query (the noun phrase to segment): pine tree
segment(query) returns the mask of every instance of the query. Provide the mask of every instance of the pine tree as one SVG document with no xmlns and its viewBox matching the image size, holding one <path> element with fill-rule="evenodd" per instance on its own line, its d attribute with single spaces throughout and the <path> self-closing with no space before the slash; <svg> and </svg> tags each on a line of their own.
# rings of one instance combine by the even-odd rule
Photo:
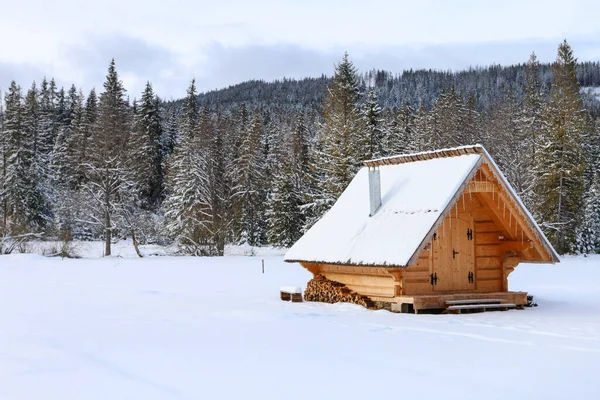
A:
<svg viewBox="0 0 600 400">
<path fill-rule="evenodd" d="M 482 139 L 482 131 L 480 123 L 480 114 L 477 109 L 475 94 L 472 91 L 467 98 L 463 131 L 463 143 L 467 145 L 468 144 L 474 144 L 481 143 Z"/>
<path fill-rule="evenodd" d="M 584 174 L 586 167 L 584 149 L 584 139 L 588 128 L 586 115 L 582 108 L 582 104 L 576 72 L 576 61 L 571 48 L 565 40 L 559 47 L 557 58 L 552 68 L 554 79 L 551 89 L 549 101 L 544 110 L 544 130 L 540 155 L 537 159 L 537 175 L 536 182 L 538 201 L 537 213 L 542 221 L 542 227 L 557 251 L 563 253 L 574 251 L 576 243 L 576 229 L 580 222 L 584 189 Z"/>
<path fill-rule="evenodd" d="M 524 95 L 521 108 L 518 112 L 517 122 L 520 133 L 518 150 L 519 154 L 523 161 L 523 169 L 519 171 L 522 189 L 520 195 L 526 205 L 530 209 L 535 210 L 535 198 L 534 191 L 537 185 L 536 180 L 537 175 L 535 171 L 537 164 L 538 153 L 542 145 L 543 125 L 543 117 L 542 113 L 544 105 L 544 98 L 541 83 L 539 78 L 540 70 L 540 65 L 535 53 L 532 53 L 526 65 L 525 72 L 525 81 L 522 88 Z"/>
<path fill-rule="evenodd" d="M 5 167 L 2 194 L 4 213 L 3 225 L 6 233 L 14 235 L 30 232 L 40 221 L 36 212 L 35 179 L 32 175 L 32 170 L 35 147 L 35 119 L 32 114 L 36 109 L 37 98 L 35 85 L 27 93 L 27 105 L 23 101 L 20 87 L 13 81 L 5 98 L 6 109 L 3 135 L 5 142 Z"/>
<path fill-rule="evenodd" d="M 43 144 L 40 140 L 40 124 L 39 126 L 40 114 L 38 92 L 35 81 L 32 86 L 28 91 L 25 99 L 23 111 L 23 134 L 21 140 L 21 147 L 19 151 L 23 158 L 24 165 L 28 166 L 27 176 L 21 178 L 25 191 L 23 200 L 26 204 L 28 216 L 28 223 L 29 227 L 35 230 L 42 231 L 47 223 L 51 220 L 51 211 L 50 207 L 51 201 L 51 189 L 49 180 L 50 172 L 47 162 L 49 158 L 48 155 L 42 152 Z"/>
<path fill-rule="evenodd" d="M 39 123 L 40 125 L 39 138 L 37 139 L 36 150 L 43 159 L 50 164 L 50 158 L 59 129 L 58 101 L 59 95 L 54 78 L 48 83 L 45 77 L 41 85 L 40 96 Z"/>
<path fill-rule="evenodd" d="M 143 202 L 151 208 L 155 208 L 158 204 L 163 190 L 163 172 L 161 148 L 162 125 L 159 106 L 161 105 L 155 95 L 151 84 L 148 81 L 145 88 L 134 117 L 136 121 L 135 125 L 131 159 L 133 163 L 132 168 L 134 171 Z"/>
<path fill-rule="evenodd" d="M 101 94 L 98 106 L 98 115 L 92 131 L 90 151 L 88 157 L 85 188 L 94 200 L 94 209 L 91 213 L 89 222 L 100 226 L 103 230 L 105 243 L 105 256 L 111 255 L 111 245 L 113 234 L 119 228 L 129 227 L 130 214 L 134 201 L 132 174 L 128 167 L 127 159 L 129 150 L 130 136 L 129 105 L 125 96 L 125 90 L 116 70 L 114 59 L 110 63 L 104 87 L 105 91 Z"/>
<path fill-rule="evenodd" d="M 586 193 L 584 199 L 584 209 L 582 222 L 577 231 L 577 240 L 576 251 L 580 254 L 593 254 L 600 253 L 600 181 L 597 174 L 590 188 Z"/>
<path fill-rule="evenodd" d="M 90 154 L 93 150 L 91 149 L 93 132 L 96 126 L 98 115 L 98 101 L 95 89 L 92 89 L 89 94 L 85 103 L 85 107 L 83 111 L 80 125 L 77 133 L 74 137 L 74 148 L 75 156 L 74 160 L 75 174 L 75 186 L 78 187 L 87 181 L 86 172 L 89 161 Z"/>
<path fill-rule="evenodd" d="M 261 145 L 263 137 L 263 126 L 259 115 L 256 113 L 241 143 L 237 163 L 237 179 L 235 183 L 235 193 L 240 205 L 239 230 L 238 237 L 241 242 L 250 244 L 252 246 L 257 246 L 265 243 L 266 239 L 265 206 L 266 197 L 265 184 L 265 163 L 263 150 Z"/>
<path fill-rule="evenodd" d="M 433 146 L 432 148 L 431 138 L 434 134 L 434 125 L 432 115 L 428 112 L 426 107 L 423 104 L 418 110 L 414 118 L 415 141 L 418 145 L 416 146 L 418 151 L 434 150 Z"/>
<path fill-rule="evenodd" d="M 387 137 L 386 151 L 385 156 L 389 156 L 420 151 L 424 149 L 425 145 L 420 139 L 424 136 L 418 136 L 416 133 L 414 112 L 410 107 L 405 105 L 399 109 L 395 115 L 392 113 L 389 118 L 390 122 L 389 133 Z"/>
<path fill-rule="evenodd" d="M 228 181 L 227 173 L 225 168 L 227 157 L 224 153 L 226 149 L 224 142 L 225 135 L 220 115 L 217 111 L 217 118 L 212 129 L 212 137 L 209 145 L 208 152 L 209 185 L 211 218 L 209 227 L 212 237 L 212 241 L 216 249 L 216 255 L 223 256 L 229 228 L 232 224 L 233 214 L 230 209 L 231 203 L 230 201 L 231 197 L 230 189 L 232 185 Z M 205 114 L 208 110 L 205 106 Z"/>
<path fill-rule="evenodd" d="M 198 147 L 201 141 L 198 131 L 200 124 L 195 81 L 192 80 L 184 102 L 179 131 L 181 140 L 176 146 L 169 163 L 168 174 L 168 195 L 165 202 L 165 216 L 167 220 L 167 228 L 171 235 L 186 253 L 198 256 L 210 254 L 207 250 L 209 244 L 210 234 L 208 227 L 208 222 L 210 214 L 210 197 L 206 154 Z"/>
<path fill-rule="evenodd" d="M 5 190 L 4 183 L 6 178 L 7 156 L 7 142 L 4 127 L 4 121 L 5 117 L 4 110 L 4 95 L 0 89 L 0 175 L 1 179 L 0 192 L 0 235 L 4 236 L 6 233 L 5 225 L 6 221 L 6 205 L 4 191 Z"/>
<path fill-rule="evenodd" d="M 504 98 L 496 104 L 487 116 L 487 129 L 483 136 L 483 141 L 487 150 L 491 152 L 499 166 L 519 196 L 525 201 L 531 202 L 531 180 L 532 170 L 530 149 L 524 145 L 526 139 L 519 123 L 519 105 L 514 89 L 508 89 Z"/>
<path fill-rule="evenodd" d="M 163 174 L 166 174 L 165 168 L 166 164 L 165 163 L 167 159 L 173 152 L 175 146 L 178 141 L 179 133 L 177 110 L 175 107 L 171 107 L 164 112 L 165 116 L 162 120 L 163 124 L 162 135 L 160 139 L 160 143 Z"/>
<path fill-rule="evenodd" d="M 299 193 L 293 184 L 292 177 L 292 170 L 287 162 L 274 177 L 273 190 L 269 198 L 269 205 L 267 213 L 268 227 L 268 240 L 270 244 L 283 247 L 291 247 L 302 235 L 302 228 L 304 224 L 304 219 L 301 210 L 302 199 Z"/>
<path fill-rule="evenodd" d="M 378 99 L 375 91 L 372 87 L 368 93 L 366 102 L 363 107 L 363 114 L 365 129 L 369 140 L 368 152 L 365 156 L 367 159 L 372 158 L 378 158 L 382 157 L 386 154 L 384 133 L 383 128 L 383 121 L 381 115 L 382 110 L 378 103 Z"/>
<path fill-rule="evenodd" d="M 434 149 L 445 148 L 471 144 L 469 139 L 465 133 L 465 129 L 467 117 L 467 110 L 462 99 L 456 92 L 453 86 L 448 90 L 442 92 L 436 101 L 431 111 L 431 115 L 433 126 L 433 130 L 431 136 L 429 136 L 429 146 Z"/>
<path fill-rule="evenodd" d="M 75 211 L 79 205 L 75 205 L 75 199 L 79 196 L 76 192 L 80 183 L 78 173 L 81 161 L 79 160 L 80 152 L 86 152 L 78 147 L 86 144 L 83 137 L 84 105 L 84 97 L 82 92 L 75 93 L 73 86 L 69 92 L 68 110 L 68 125 L 63 127 L 56 140 L 52 156 L 52 174 L 54 227 L 60 238 L 69 240 L 74 234 L 85 230 L 77 226 Z"/>
<path fill-rule="evenodd" d="M 320 134 L 321 145 L 322 151 L 320 155 L 324 180 L 321 185 L 321 201 L 328 208 L 332 206 L 335 201 L 346 187 L 369 154 L 369 138 L 362 128 L 363 126 L 359 103 L 360 97 L 356 70 L 346 52 L 341 62 L 336 65 L 333 80 L 328 89 L 328 95 L 324 107 L 324 116 Z"/>
<path fill-rule="evenodd" d="M 77 142 L 80 138 L 80 129 L 83 116 L 83 100 L 73 86 L 70 90 L 65 114 L 58 134 L 55 140 L 51 157 L 52 177 L 52 182 L 55 187 L 60 186 L 65 188 L 69 188 L 75 186 L 77 162 L 75 160 L 75 154 L 78 143 Z"/>
</svg>

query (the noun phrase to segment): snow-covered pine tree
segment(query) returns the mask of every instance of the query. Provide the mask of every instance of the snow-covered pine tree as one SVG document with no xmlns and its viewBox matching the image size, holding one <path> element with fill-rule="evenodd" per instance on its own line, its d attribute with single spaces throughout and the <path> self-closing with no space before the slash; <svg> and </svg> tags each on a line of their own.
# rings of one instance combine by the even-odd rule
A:
<svg viewBox="0 0 600 400">
<path fill-rule="evenodd" d="M 77 143 L 80 133 L 79 131 L 83 116 L 83 100 L 73 86 L 70 90 L 65 114 L 62 119 L 59 132 L 55 140 L 51 157 L 51 165 L 52 173 L 51 180 L 54 187 L 60 186 L 66 188 L 73 188 L 75 184 L 75 173 L 76 163 L 75 158 Z"/>
<path fill-rule="evenodd" d="M 75 182 L 76 188 L 79 188 L 82 184 L 86 182 L 86 168 L 91 150 L 91 140 L 93 132 L 95 128 L 98 116 L 98 100 L 95 89 L 92 89 L 89 94 L 86 100 L 81 122 L 77 133 L 74 137 L 74 148 L 75 154 L 74 159 L 75 175 L 76 173 Z"/>
<path fill-rule="evenodd" d="M 158 205 L 163 189 L 163 175 L 161 147 L 162 125 L 159 106 L 159 102 L 155 95 L 151 84 L 148 81 L 145 88 L 134 115 L 135 121 L 132 140 L 132 151 L 131 156 L 132 166 L 140 192 L 141 198 L 144 206 L 153 209 Z"/>
<path fill-rule="evenodd" d="M 84 119 L 84 97 L 82 92 L 74 92 L 74 86 L 69 92 L 67 125 L 62 128 L 56 139 L 52 157 L 52 180 L 54 228 L 59 237 L 63 239 L 69 239 L 83 229 L 77 229 L 77 217 L 74 211 L 78 208 L 74 202 L 77 196 L 76 191 L 78 187 L 78 171 L 80 167 L 78 158 L 81 150 L 78 145 L 85 144 L 82 128 Z"/>
<path fill-rule="evenodd" d="M 43 231 L 46 225 L 51 219 L 51 188 L 49 179 L 50 173 L 50 169 L 46 161 L 50 158 L 46 154 L 42 152 L 43 144 L 40 140 L 40 125 L 39 94 L 35 82 L 26 94 L 23 110 L 23 133 L 20 152 L 23 156 L 28 169 L 27 176 L 21 178 L 21 181 L 26 189 L 24 200 L 28 213 L 28 223 L 31 230 L 38 231 Z"/>
<path fill-rule="evenodd" d="M 4 226 L 8 235 L 28 233 L 35 229 L 39 222 L 35 203 L 36 197 L 36 182 L 32 174 L 35 143 L 35 121 L 31 113 L 36 110 L 37 94 L 35 84 L 28 92 L 26 105 L 23 101 L 20 87 L 13 80 L 5 99 L 6 108 L 4 128 L 6 164 L 3 185 L 2 195 L 4 202 Z"/>
<path fill-rule="evenodd" d="M 584 196 L 584 209 L 581 223 L 578 227 L 577 232 L 577 238 L 576 251 L 580 254 L 595 254 L 600 253 L 600 180 L 597 174 L 591 186 Z"/>
<path fill-rule="evenodd" d="M 224 248 L 232 222 L 233 214 L 231 210 L 231 186 L 228 181 L 227 172 L 225 168 L 227 161 L 226 147 L 224 143 L 225 132 L 225 128 L 219 112 L 216 112 L 216 121 L 210 126 L 212 133 L 207 151 L 208 163 L 210 209 L 211 213 L 209 224 L 209 230 L 212 237 L 212 242 L 215 247 L 217 255 L 224 256 Z M 208 114 L 208 109 L 206 106 L 203 113 L 203 119 L 207 118 Z"/>
<path fill-rule="evenodd" d="M 543 117 L 542 113 L 545 101 L 540 80 L 540 65 L 535 53 L 532 53 L 526 65 L 525 72 L 525 79 L 522 89 L 524 96 L 520 109 L 518 111 L 517 124 L 520 131 L 520 138 L 518 151 L 523 161 L 523 167 L 520 172 L 521 176 L 522 188 L 520 195 L 526 205 L 530 209 L 535 210 L 535 196 L 534 192 L 536 185 L 535 181 L 537 176 L 535 169 L 537 165 L 537 159 L 539 150 L 542 144 L 541 142 L 543 127 Z"/>
<path fill-rule="evenodd" d="M 187 91 L 181 116 L 179 131 L 180 140 L 169 160 L 167 185 L 168 193 L 164 206 L 167 229 L 185 253 L 198 256 L 211 254 L 210 232 L 208 228 L 208 222 L 210 215 L 210 200 L 209 183 L 205 150 L 199 148 L 200 143 L 199 124 L 200 120 L 198 109 L 195 81 L 193 79 Z"/>
<path fill-rule="evenodd" d="M 5 231 L 5 206 L 4 185 L 6 172 L 7 156 L 7 151 L 6 147 L 7 143 L 6 136 L 4 130 L 4 121 L 5 117 L 4 110 L 4 94 L 0 89 L 0 176 L 1 180 L 0 189 L 0 236 L 4 236 L 6 232 Z"/>
<path fill-rule="evenodd" d="M 162 119 L 162 135 L 160 139 L 161 151 L 161 157 L 163 165 L 163 174 L 166 175 L 166 161 L 173 152 L 175 146 L 178 141 L 179 133 L 177 108 L 173 107 L 169 107 L 161 113 L 165 116 Z"/>
<path fill-rule="evenodd" d="M 519 123 L 519 106 L 514 89 L 508 89 L 503 98 L 492 109 L 487 116 L 487 128 L 483 136 L 483 141 L 486 147 L 493 155 L 500 168 L 520 197 L 529 201 L 531 192 L 531 156 L 529 147 L 524 145 L 525 139 Z"/>
<path fill-rule="evenodd" d="M 448 90 L 444 90 L 435 102 L 431 111 L 431 115 L 433 126 L 432 134 L 429 138 L 430 142 L 430 147 L 434 149 L 444 148 L 470 144 L 470 138 L 466 137 L 465 124 L 467 117 L 467 110 L 463 100 L 456 92 L 454 85 Z"/>
<path fill-rule="evenodd" d="M 362 117 L 359 104 L 360 96 L 358 85 L 357 70 L 345 52 L 341 62 L 336 65 L 332 82 L 328 89 L 328 94 L 324 106 L 323 122 L 320 129 L 321 152 L 318 156 L 324 179 L 320 186 L 320 201 L 326 208 L 330 208 L 349 183 L 361 165 L 362 161 L 368 158 L 369 137 L 363 128 Z"/>
<path fill-rule="evenodd" d="M 363 121 L 368 137 L 368 153 L 363 156 L 367 159 L 383 157 L 386 153 L 386 138 L 384 137 L 383 120 L 381 113 L 382 111 L 378 101 L 377 95 L 374 88 L 370 88 L 365 102 L 362 108 L 363 117 Z"/>
<path fill-rule="evenodd" d="M 313 156 L 312 152 L 314 146 L 312 142 L 310 133 L 306 124 L 303 112 L 298 112 L 295 117 L 295 120 L 291 128 L 286 147 L 282 152 L 284 157 L 289 157 L 292 181 L 297 192 L 302 197 L 303 211 L 306 220 L 310 212 L 310 206 L 305 206 L 311 202 L 317 188 L 317 178 L 315 175 L 315 164 L 312 160 Z"/>
<path fill-rule="evenodd" d="M 541 219 L 543 229 L 556 250 L 561 254 L 574 251 L 576 246 L 576 231 L 581 219 L 584 189 L 584 175 L 586 168 L 586 162 L 583 145 L 588 129 L 587 115 L 583 109 L 576 69 L 576 61 L 570 45 L 565 41 L 559 45 L 557 58 L 552 68 L 554 81 L 551 87 L 550 99 L 544 110 L 544 126 L 542 146 L 537 161 L 537 176 L 536 180 L 537 196 L 537 214 Z"/>
<path fill-rule="evenodd" d="M 415 141 L 418 145 L 417 146 L 419 151 L 435 150 L 432 146 L 432 137 L 435 133 L 434 132 L 434 120 L 430 112 L 428 112 L 426 106 L 422 105 L 418 110 L 414 118 L 414 133 Z"/>
<path fill-rule="evenodd" d="M 477 109 L 477 103 L 475 93 L 470 92 L 468 98 L 467 97 L 463 130 L 463 142 L 465 145 L 481 143 L 483 134 L 481 127 L 481 119 L 480 114 Z"/>
<path fill-rule="evenodd" d="M 240 157 L 241 145 L 243 140 L 248 134 L 251 116 L 244 102 L 239 108 L 224 115 L 220 118 L 219 131 L 224 134 L 225 139 L 224 143 L 225 149 L 224 153 L 226 157 L 225 163 L 226 179 L 230 188 L 228 202 L 230 204 L 231 218 L 231 223 L 228 241 L 236 243 L 240 241 L 240 233 L 243 229 L 241 226 L 242 204 L 242 199 L 238 192 L 238 183 L 241 179 L 240 170 L 238 163 Z"/>
<path fill-rule="evenodd" d="M 101 227 L 104 235 L 106 256 L 111 255 L 111 245 L 113 233 L 120 228 L 129 228 L 130 222 L 131 209 L 135 203 L 134 183 L 132 179 L 132 174 L 128 167 L 127 159 L 130 149 L 129 145 L 130 129 L 130 112 L 123 85 L 118 75 L 113 58 L 110 64 L 104 87 L 105 91 L 101 94 L 98 105 L 98 113 L 97 120 L 92 132 L 90 151 L 87 158 L 89 162 L 85 162 L 87 182 L 83 185 L 92 198 L 94 207 L 91 211 L 88 222 Z"/>
<path fill-rule="evenodd" d="M 267 218 L 268 222 L 267 229 L 268 242 L 274 245 L 284 247 L 291 247 L 302 235 L 302 229 L 304 225 L 304 217 L 301 209 L 302 199 L 300 194 L 293 183 L 293 172 L 289 162 L 284 161 L 274 177 L 273 188 L 270 194 L 268 202 Z"/>
<path fill-rule="evenodd" d="M 45 159 L 48 164 L 51 162 L 50 158 L 59 129 L 59 114 L 58 110 L 59 96 L 54 78 L 49 83 L 44 77 L 40 91 L 40 114 L 39 119 L 40 129 L 39 136 L 36 147 L 40 157 Z"/>
<path fill-rule="evenodd" d="M 413 110 L 408 106 L 404 104 L 395 114 L 390 111 L 389 122 L 389 133 L 386 139 L 386 149 L 385 156 L 389 156 L 414 152 L 423 150 L 425 146 L 419 139 L 424 137 L 416 134 L 414 123 L 415 116 Z"/>
<path fill-rule="evenodd" d="M 21 151 L 23 131 L 23 109 L 21 88 L 13 80 L 4 98 L 5 102 L 4 118 L 2 135 L 3 139 L 3 173 L 2 188 L 0 192 L 0 197 L 2 198 L 3 216 L 2 226 L 4 235 L 11 235 L 23 233 L 27 230 L 28 223 L 23 199 L 26 189 L 21 178 L 28 173 L 29 165 L 27 165 L 27 151 Z"/>
<path fill-rule="evenodd" d="M 263 150 L 263 125 L 259 114 L 255 113 L 240 146 L 237 162 L 237 179 L 235 183 L 235 195 L 240 205 L 239 229 L 238 234 L 239 241 L 254 246 L 266 243 L 266 221 L 265 214 L 266 190 L 265 173 L 266 163 Z"/>
</svg>

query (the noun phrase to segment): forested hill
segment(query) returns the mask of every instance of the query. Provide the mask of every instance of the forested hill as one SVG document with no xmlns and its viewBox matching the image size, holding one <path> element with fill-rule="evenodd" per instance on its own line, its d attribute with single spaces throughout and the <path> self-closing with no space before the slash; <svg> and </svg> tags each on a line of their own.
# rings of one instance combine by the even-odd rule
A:
<svg viewBox="0 0 600 400">
<path fill-rule="evenodd" d="M 429 110 L 444 89 L 453 88 L 465 97 L 473 94 L 475 107 L 479 111 L 486 110 L 508 92 L 513 91 L 518 98 L 522 97 L 525 85 L 526 63 L 509 66 L 493 65 L 485 67 L 478 67 L 460 71 L 416 70 L 407 70 L 397 74 L 381 70 L 373 70 L 359 74 L 359 86 L 362 92 L 366 92 L 368 87 L 374 87 L 381 107 L 397 109 L 406 104 L 415 110 L 424 105 Z M 267 82 L 260 80 L 251 80 L 221 89 L 199 94 L 199 103 L 211 107 L 219 105 L 226 109 L 239 107 L 243 103 L 252 108 L 261 108 L 274 106 L 310 109 L 315 108 L 320 110 L 327 93 L 327 87 L 331 82 L 331 78 L 324 75 L 318 78 L 286 79 Z M 582 88 L 600 86 L 600 61 L 577 63 L 577 79 Z M 540 64 L 539 75 L 542 90 L 547 93 L 553 80 L 551 64 Z M 584 104 L 592 114 L 597 115 L 600 108 L 600 101 L 584 92 Z M 173 102 L 178 105 L 182 100 Z"/>
</svg>

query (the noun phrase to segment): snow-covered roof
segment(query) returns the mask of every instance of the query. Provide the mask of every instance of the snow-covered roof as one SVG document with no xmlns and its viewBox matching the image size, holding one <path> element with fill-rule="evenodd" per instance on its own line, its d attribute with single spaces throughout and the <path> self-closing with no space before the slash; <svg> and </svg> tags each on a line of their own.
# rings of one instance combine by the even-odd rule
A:
<svg viewBox="0 0 600 400">
<path fill-rule="evenodd" d="M 403 267 L 408 265 L 436 224 L 453 203 L 463 187 L 473 176 L 483 161 L 488 161 L 497 168 L 483 147 L 478 145 L 384 158 L 366 162 L 334 205 L 286 254 L 285 261 L 297 261 L 354 265 L 389 266 Z M 368 167 L 379 167 L 382 205 L 373 216 L 369 216 L 369 192 Z M 556 254 L 512 189 L 501 173 L 497 171 L 510 193 L 514 196 L 529 218 L 552 254 Z"/>
</svg>

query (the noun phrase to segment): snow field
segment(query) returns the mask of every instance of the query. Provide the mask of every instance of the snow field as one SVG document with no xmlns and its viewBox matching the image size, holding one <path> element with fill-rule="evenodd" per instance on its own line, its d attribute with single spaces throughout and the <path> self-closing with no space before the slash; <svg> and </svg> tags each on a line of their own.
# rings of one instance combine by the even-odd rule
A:
<svg viewBox="0 0 600 400">
<path fill-rule="evenodd" d="M 279 301 L 280 286 L 305 286 L 311 275 L 296 264 L 285 264 L 280 256 L 201 258 L 182 257 L 110 258 L 64 260 L 33 255 L 0 256 L 0 399 L 14 400 L 29 399 L 262 399 L 410 398 L 503 399 L 597 399 L 597 372 L 600 360 L 600 257 L 567 258 L 555 266 L 522 264 L 511 276 L 511 290 L 528 290 L 541 306 L 520 311 L 454 315 L 412 315 L 373 311 L 349 304 L 292 303 Z M 261 259 L 265 259 L 265 274 L 261 272 Z"/>
</svg>

